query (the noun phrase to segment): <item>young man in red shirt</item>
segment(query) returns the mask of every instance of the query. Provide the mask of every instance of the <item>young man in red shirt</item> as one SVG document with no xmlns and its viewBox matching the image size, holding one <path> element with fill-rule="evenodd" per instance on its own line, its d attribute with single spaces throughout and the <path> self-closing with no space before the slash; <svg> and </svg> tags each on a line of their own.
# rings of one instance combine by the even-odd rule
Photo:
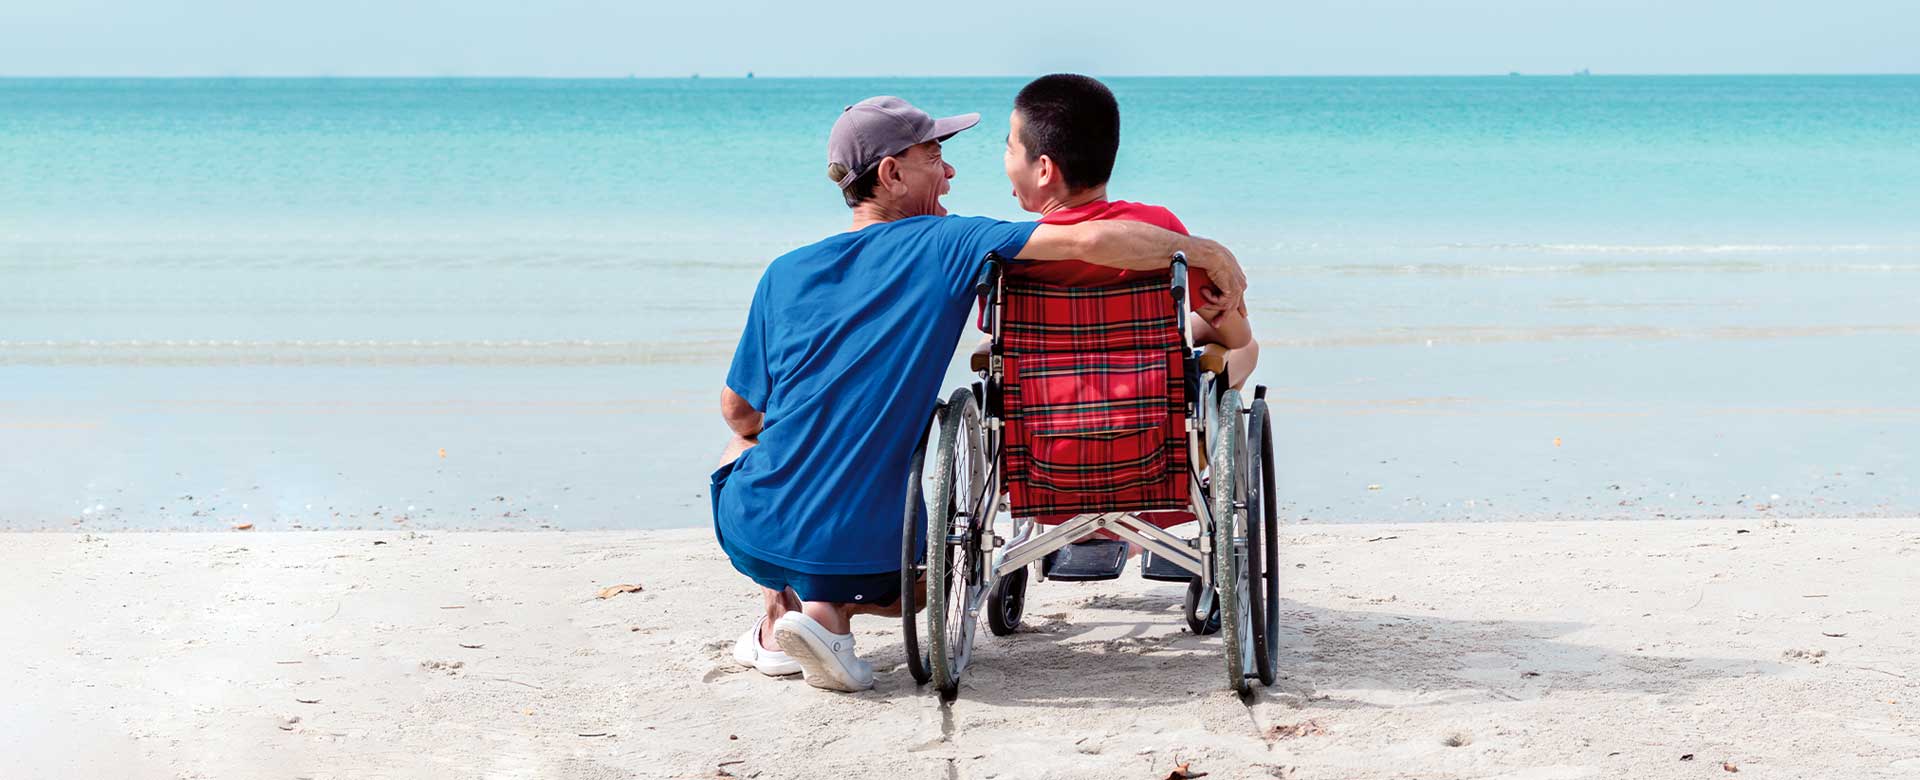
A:
<svg viewBox="0 0 1920 780">
<path fill-rule="evenodd" d="M 1120 117 L 1117 102 L 1108 88 L 1093 78 L 1074 74 L 1052 74 L 1032 81 L 1016 96 L 1005 154 L 1005 171 L 1022 209 L 1041 215 L 1039 223 L 1065 225 L 1102 220 L 1123 220 L 1143 222 L 1183 234 L 1189 233 L 1177 217 L 1161 206 L 1108 199 L 1107 186 L 1118 150 Z M 1238 389 L 1254 369 L 1258 353 L 1243 304 L 1221 307 L 1206 272 L 1190 269 L 1191 327 L 1195 345 L 1217 344 L 1228 349 L 1228 383 Z M 1145 273 L 1161 273 L 1165 271 L 1129 271 L 1069 260 L 1056 262 L 1014 264 L 1008 271 L 1010 277 L 1060 286 L 1101 287 L 1130 281 Z"/>
<path fill-rule="evenodd" d="M 1117 102 L 1109 89 L 1093 78 L 1074 74 L 1053 74 L 1036 79 L 1021 90 L 1014 102 L 1003 164 L 1014 196 L 1025 211 L 1039 214 L 1042 225 L 1069 225 L 1110 220 L 1143 222 L 1181 234 L 1189 233 L 1178 218 L 1161 206 L 1108 199 L 1107 187 L 1118 151 L 1120 118 Z M 1195 346 L 1218 345 L 1227 349 L 1227 382 L 1240 389 L 1254 369 L 1258 353 L 1243 302 L 1223 302 L 1207 273 L 1189 269 L 1190 329 Z M 1010 278 L 1064 287 L 1104 287 L 1133 281 L 1145 274 L 1166 275 L 1164 268 L 1146 271 L 1108 268 L 1074 260 L 1041 263 L 1012 263 L 1006 270 Z M 1043 567 L 1051 578 L 1108 579 L 1119 575 L 1126 563 L 1097 550 L 1112 543 L 1113 536 L 1102 531 L 1097 539 L 1082 540 L 1049 556 Z M 1127 557 L 1138 555 L 1139 547 L 1127 544 Z M 1185 520 L 1169 519 L 1175 525 Z"/>
</svg>

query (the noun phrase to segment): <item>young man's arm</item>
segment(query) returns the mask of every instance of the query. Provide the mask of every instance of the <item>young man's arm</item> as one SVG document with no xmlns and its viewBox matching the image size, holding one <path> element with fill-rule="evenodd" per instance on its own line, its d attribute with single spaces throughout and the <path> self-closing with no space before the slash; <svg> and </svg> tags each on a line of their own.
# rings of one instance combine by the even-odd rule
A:
<svg viewBox="0 0 1920 780">
<path fill-rule="evenodd" d="M 1221 294 L 1215 305 L 1225 308 L 1238 308 L 1248 282 L 1235 256 L 1227 248 L 1212 240 L 1184 235 L 1141 222 L 1118 220 L 1100 220 L 1071 225 L 1042 224 L 1033 231 L 1018 258 L 1030 260 L 1060 260 L 1077 259 L 1098 265 L 1131 270 L 1155 270 L 1167 268 L 1173 253 L 1184 252 L 1191 267 L 1206 271 Z"/>
</svg>

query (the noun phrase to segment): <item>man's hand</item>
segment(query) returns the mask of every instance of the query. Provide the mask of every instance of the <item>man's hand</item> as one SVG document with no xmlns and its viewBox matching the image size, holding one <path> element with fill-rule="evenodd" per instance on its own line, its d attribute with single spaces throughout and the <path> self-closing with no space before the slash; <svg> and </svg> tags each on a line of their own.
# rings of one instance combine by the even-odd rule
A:
<svg viewBox="0 0 1920 780">
<path fill-rule="evenodd" d="M 1211 289 L 1202 290 L 1203 297 L 1208 301 L 1208 305 L 1202 308 L 1223 312 L 1229 308 L 1244 311 L 1244 295 L 1247 288 L 1247 279 L 1244 272 L 1233 253 L 1224 246 L 1215 241 L 1198 237 L 1191 239 L 1195 247 L 1186 253 L 1189 266 L 1206 271 L 1212 283 Z M 1217 315 L 1208 319 L 1213 322 Z"/>
<path fill-rule="evenodd" d="M 757 438 L 737 436 L 732 437 L 722 454 L 719 462 L 716 467 L 731 463 L 747 450 L 758 445 Z"/>
</svg>

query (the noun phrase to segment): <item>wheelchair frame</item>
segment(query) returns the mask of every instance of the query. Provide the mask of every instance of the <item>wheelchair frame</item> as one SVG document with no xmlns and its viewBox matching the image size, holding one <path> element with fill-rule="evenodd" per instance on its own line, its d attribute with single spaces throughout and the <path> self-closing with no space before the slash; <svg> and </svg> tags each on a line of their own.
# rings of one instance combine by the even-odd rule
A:
<svg viewBox="0 0 1920 780">
<path fill-rule="evenodd" d="M 1253 408 L 1242 409 L 1241 394 L 1195 360 L 1187 307 L 1188 269 L 1183 253 L 1172 256 L 1169 290 L 1186 354 L 1185 408 L 1190 512 L 1201 527 L 1196 545 L 1127 511 L 1084 513 L 1048 528 L 1033 518 L 1013 517 L 1011 542 L 996 533 L 995 520 L 1008 504 L 1002 471 L 1004 354 L 1001 339 L 1005 301 L 1004 260 L 991 253 L 975 289 L 985 298 L 994 336 L 986 367 L 972 387 L 960 387 L 936 407 L 928 433 L 938 432 L 931 491 L 925 489 L 928 435 L 916 447 L 908 491 L 902 554 L 902 621 L 909 669 L 919 683 L 934 682 L 944 701 L 955 698 L 971 652 L 983 600 L 995 634 L 1006 635 L 1018 629 L 1030 564 L 1101 529 L 1140 546 L 1192 575 L 1184 608 L 1188 628 L 1203 635 L 1223 628 L 1230 687 L 1245 695 L 1249 678 L 1272 684 L 1277 623 L 1272 604 L 1277 597 L 1271 432 L 1263 388 L 1256 388 Z M 915 592 L 924 575 L 927 648 L 921 648 Z M 1249 449 L 1244 429 L 1250 425 L 1261 441 Z M 1207 442 L 1214 446 L 1209 461 L 1200 457 Z M 1206 482 L 1198 474 L 1201 462 L 1209 463 Z M 919 520 L 922 501 L 926 509 L 924 525 Z"/>
</svg>

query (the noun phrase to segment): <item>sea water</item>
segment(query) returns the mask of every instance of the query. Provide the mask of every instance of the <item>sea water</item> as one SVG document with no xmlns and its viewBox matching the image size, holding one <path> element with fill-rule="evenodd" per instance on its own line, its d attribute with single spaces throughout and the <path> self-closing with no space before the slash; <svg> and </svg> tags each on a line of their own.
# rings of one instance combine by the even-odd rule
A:
<svg viewBox="0 0 1920 780">
<path fill-rule="evenodd" d="M 779 253 L 847 228 L 850 217 L 824 173 L 825 133 L 843 106 L 875 94 L 898 94 L 935 113 L 981 112 L 982 124 L 948 142 L 952 212 L 1021 219 L 1000 164 L 1016 79 L 706 80 L 0 80 L 0 528 L 446 527 L 654 528 L 708 523 L 706 477 L 725 439 L 716 399 L 758 273 Z M 1920 198 L 1920 76 L 1602 77 L 1112 79 L 1124 119 L 1113 197 L 1163 204 L 1241 257 L 1275 430 L 1283 511 L 1308 521 L 1920 514 Z"/>
</svg>

